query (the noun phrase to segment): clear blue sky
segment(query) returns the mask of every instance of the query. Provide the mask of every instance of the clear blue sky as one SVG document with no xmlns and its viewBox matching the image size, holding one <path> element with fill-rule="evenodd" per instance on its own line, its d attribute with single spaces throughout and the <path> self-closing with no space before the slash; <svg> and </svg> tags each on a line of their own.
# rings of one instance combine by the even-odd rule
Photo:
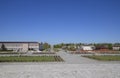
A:
<svg viewBox="0 0 120 78">
<path fill-rule="evenodd" d="M 120 0 L 0 0 L 0 40 L 3 41 L 40 41 L 47 42 L 52 44 L 64 42 L 68 43 L 69 42 L 75 42 L 73 43 L 81 42 L 85 43 L 96 42 L 120 42 Z"/>
</svg>

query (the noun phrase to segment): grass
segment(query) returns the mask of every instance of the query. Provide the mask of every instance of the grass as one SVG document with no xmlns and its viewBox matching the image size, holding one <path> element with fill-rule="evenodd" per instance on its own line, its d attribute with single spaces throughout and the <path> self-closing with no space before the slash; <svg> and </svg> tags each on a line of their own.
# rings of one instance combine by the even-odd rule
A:
<svg viewBox="0 0 120 78">
<path fill-rule="evenodd" d="M 83 56 L 85 57 L 98 60 L 105 61 L 120 61 L 120 56 L 99 56 L 93 55 L 95 56 Z"/>
<path fill-rule="evenodd" d="M 60 51 L 56 48 L 54 48 L 54 51 L 56 52 Z"/>
<path fill-rule="evenodd" d="M 13 52 L 13 50 L 8 50 L 4 51 L 0 50 L 0 52 Z"/>
<path fill-rule="evenodd" d="M 58 56 L 18 56 L 20 57 L 16 56 L 1 56 L 0 58 L 0 62 L 57 62 L 55 61 L 59 62 L 57 61 L 64 61 Z M 56 57 L 57 57 L 57 58 L 56 59 Z M 60 60 L 60 59 L 61 59 L 62 60 Z"/>
<path fill-rule="evenodd" d="M 0 54 L 20 54 L 18 52 L 14 52 L 11 50 L 1 51 L 0 49 Z"/>
<path fill-rule="evenodd" d="M 37 53 L 32 53 L 35 54 L 56 54 L 53 52 L 35 52 Z"/>
</svg>

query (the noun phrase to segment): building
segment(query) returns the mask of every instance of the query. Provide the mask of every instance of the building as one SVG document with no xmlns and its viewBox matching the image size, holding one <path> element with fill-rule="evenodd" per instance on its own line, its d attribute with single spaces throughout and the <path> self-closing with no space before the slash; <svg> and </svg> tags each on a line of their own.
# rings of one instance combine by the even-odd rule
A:
<svg viewBox="0 0 120 78">
<path fill-rule="evenodd" d="M 89 50 L 87 51 L 91 50 L 94 50 L 95 48 L 95 46 L 81 46 L 81 50 Z"/>
<path fill-rule="evenodd" d="M 18 51 L 16 52 L 20 51 L 25 52 L 29 50 L 32 50 L 39 51 L 39 42 L 0 42 L 0 50 L 2 45 L 4 45 L 7 49 L 8 50 Z"/>
<path fill-rule="evenodd" d="M 120 46 L 113 46 L 113 48 L 112 46 L 113 50 L 120 50 Z"/>
<path fill-rule="evenodd" d="M 96 50 L 107 51 L 109 50 L 108 46 L 102 45 L 98 46 L 96 46 Z"/>
</svg>

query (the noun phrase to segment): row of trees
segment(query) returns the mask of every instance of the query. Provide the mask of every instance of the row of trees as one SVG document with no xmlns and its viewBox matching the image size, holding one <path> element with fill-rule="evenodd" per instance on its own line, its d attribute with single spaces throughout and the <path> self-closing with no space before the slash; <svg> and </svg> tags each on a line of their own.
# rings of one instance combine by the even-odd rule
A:
<svg viewBox="0 0 120 78">
<path fill-rule="evenodd" d="M 62 43 L 54 45 L 54 48 L 61 48 L 65 50 L 75 51 L 76 49 L 77 47 L 78 49 L 78 44 L 70 43 Z M 80 43 L 80 45 L 81 45 L 81 44 Z"/>
<path fill-rule="evenodd" d="M 115 46 L 120 46 L 120 43 L 88 43 L 90 44 L 82 43 L 62 43 L 54 45 L 54 48 L 61 48 L 74 51 L 75 50 L 76 50 L 82 45 L 92 45 L 96 47 L 97 48 L 106 48 L 110 50 L 112 50 L 112 47 Z"/>
</svg>

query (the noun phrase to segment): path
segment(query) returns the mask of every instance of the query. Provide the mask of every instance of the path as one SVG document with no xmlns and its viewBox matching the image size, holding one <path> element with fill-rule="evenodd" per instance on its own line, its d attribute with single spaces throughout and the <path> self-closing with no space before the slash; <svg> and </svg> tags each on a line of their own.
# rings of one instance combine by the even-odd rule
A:
<svg viewBox="0 0 120 78">
<path fill-rule="evenodd" d="M 64 59 L 65 63 L 72 64 L 85 64 L 90 63 L 88 64 L 98 63 L 98 61 L 94 60 L 93 60 L 86 58 L 73 54 L 71 54 L 61 51 L 62 52 L 58 52 L 57 54 Z"/>
<path fill-rule="evenodd" d="M 87 58 L 83 57 L 78 54 L 73 54 L 67 53 L 63 51 L 61 51 L 56 54 L 58 55 L 64 59 L 65 63 L 70 64 L 115 64 L 113 63 L 117 64 L 120 64 L 120 61 L 99 61 Z"/>
</svg>

